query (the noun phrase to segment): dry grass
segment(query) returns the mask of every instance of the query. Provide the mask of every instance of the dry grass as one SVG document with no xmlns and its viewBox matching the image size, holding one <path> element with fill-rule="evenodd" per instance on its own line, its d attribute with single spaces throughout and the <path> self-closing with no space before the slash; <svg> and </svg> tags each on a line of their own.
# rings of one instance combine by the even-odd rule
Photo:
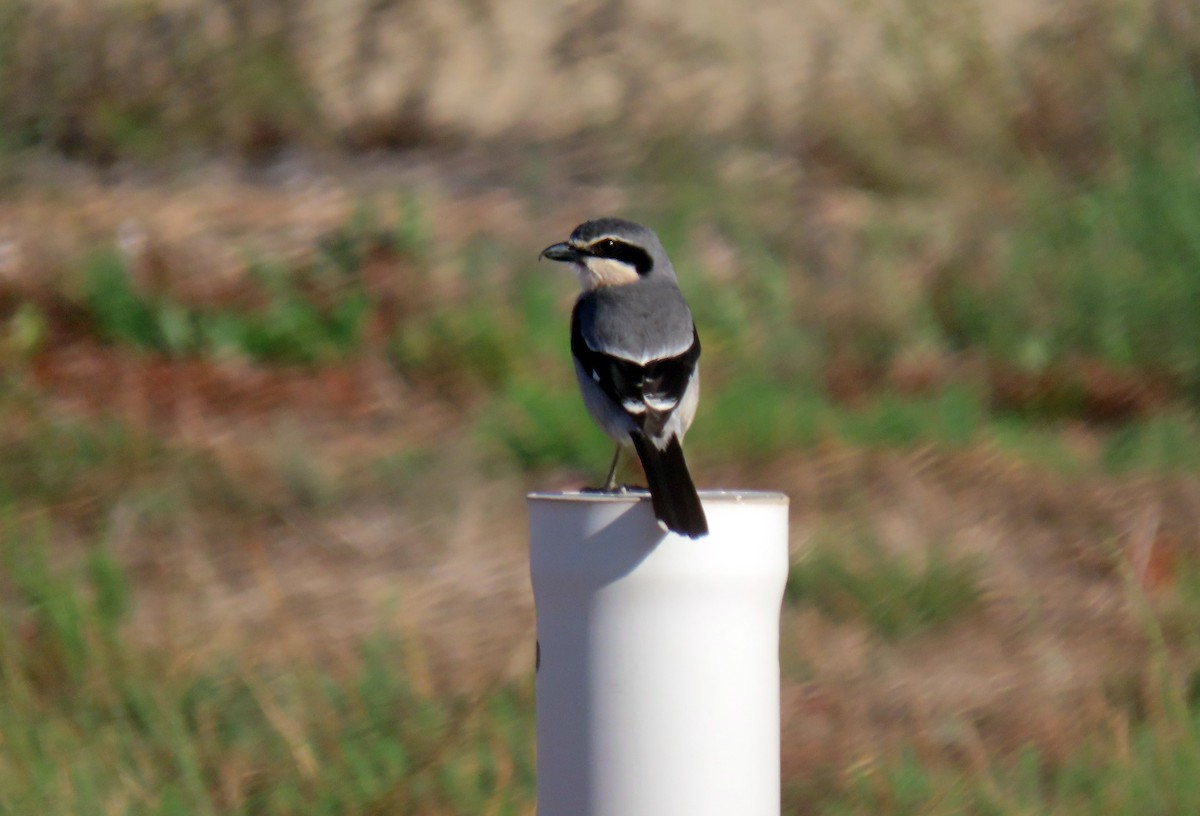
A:
<svg viewBox="0 0 1200 816">
<path fill-rule="evenodd" d="M 1066 757 L 1085 737 L 1131 719 L 1154 691 L 1148 674 L 1152 638 L 1137 612 L 1145 601 L 1160 609 L 1173 605 L 1175 589 L 1149 572 L 1143 554 L 1159 550 L 1158 559 L 1196 558 L 1166 551 L 1177 541 L 1195 541 L 1200 484 L 1193 477 L 1115 480 L 1059 477 L 985 453 L 875 456 L 844 450 L 821 461 L 797 463 L 791 474 L 793 506 L 801 509 L 793 527 L 812 530 L 838 524 L 868 524 L 886 547 L 910 557 L 925 557 L 931 542 L 942 542 L 949 551 L 975 556 L 983 564 L 981 608 L 950 626 L 897 645 L 878 640 L 863 624 L 834 624 L 811 612 L 801 612 L 788 622 L 796 670 L 805 680 L 788 688 L 794 707 L 784 744 L 795 772 L 835 757 L 834 764 L 883 755 L 914 740 L 928 756 L 967 756 L 977 765 L 982 756 L 1011 755 L 1023 746 L 1036 745 L 1049 757 Z M 852 521 L 865 511 L 868 521 Z"/>
<path fill-rule="evenodd" d="M 941 72 L 959 67 L 954 34 L 966 29 L 1003 62 L 1025 34 L 1052 16 L 1034 4 L 974 4 L 951 18 L 920 2 L 875 2 L 852 8 L 834 2 L 797 6 L 776 0 L 725 10 L 697 0 L 669 5 L 659 0 L 578 3 L 554 8 L 535 2 L 380 3 L 285 0 L 270 3 L 177 1 L 138 6 L 119 0 L 86 6 L 8 0 L 7 14 L 17 31 L 37 31 L 39 39 L 15 49 L 16 87 L 33 91 L 48 79 L 60 87 L 76 84 L 85 105 L 120 98 L 95 129 L 89 116 L 73 123 L 65 106 L 49 127 L 65 145 L 119 153 L 121 140 L 144 138 L 141 126 L 156 119 L 204 125 L 207 134 L 252 152 L 283 140 L 307 117 L 317 138 L 335 136 L 353 145 L 406 144 L 439 134 L 560 136 L 598 127 L 709 132 L 794 134 L 804 121 L 803 102 L 819 93 L 858 98 L 865 88 L 877 88 L 889 102 L 910 100 L 925 92 L 913 65 Z M 58 50 L 76 49 L 102 70 L 85 77 L 61 69 L 45 56 L 51 43 Z M 246 53 L 273 78 L 296 85 L 286 95 L 242 72 Z M 932 27 L 945 31 L 944 47 L 916 55 L 915 35 Z M 182 82 L 190 103 L 155 111 L 166 84 Z M 196 108 L 206 93 L 219 114 L 204 122 Z M 191 55 L 181 66 L 175 56 L 182 51 Z M 229 94 L 234 79 L 246 86 Z"/>
<path fill-rule="evenodd" d="M 130 641 L 178 666 L 345 667 L 375 634 L 401 636 L 406 682 L 427 696 L 475 693 L 528 678 L 534 660 L 523 492 L 577 484 L 595 476 L 583 411 L 555 413 L 516 387 L 554 399 L 571 375 L 550 350 L 570 306 L 568 282 L 523 283 L 537 249 L 601 211 L 650 217 L 674 249 L 706 338 L 706 406 L 689 441 L 700 481 L 786 491 L 792 498 L 792 553 L 801 564 L 817 547 L 855 577 L 855 548 L 869 540 L 880 576 L 901 586 L 946 552 L 965 560 L 963 607 L 884 633 L 868 609 L 834 616 L 804 597 L 784 609 L 785 778 L 841 795 L 906 753 L 998 786 L 994 771 L 1034 746 L 1047 774 L 1098 745 L 1127 764 L 1138 727 L 1163 715 L 1163 677 L 1185 697 L 1197 674 L 1200 483 L 1194 475 L 1195 419 L 1177 380 L 1077 354 L 1032 370 L 992 357 L 970 323 L 960 283 L 992 304 L 1031 175 L 1054 192 L 1104 184 L 1129 169 L 1106 125 L 1101 103 L 1120 107 L 1147 31 L 1190 32 L 1197 21 L 1180 3 L 1081 3 L 1049 20 L 1029 3 L 948 15 L 923 2 L 793 6 L 772 1 L 733 15 L 698 3 L 582 3 L 552 13 L 527 3 L 180 3 L 135 14 L 127 4 L 0 6 L 46 27 L 46 40 L 18 48 L 10 96 L 56 76 L 40 60 L 46 42 L 68 53 L 101 21 L 108 36 L 88 41 L 102 81 L 39 112 L 12 108 L 4 116 L 47 116 L 43 143 L 90 165 L 19 151 L 5 169 L 0 214 L 0 359 L 5 417 L 0 485 L 19 525 L 45 524 L 56 562 L 73 563 L 102 542 L 132 581 Z M 107 337 L 85 297 L 88 260 L 98 249 L 120 259 L 137 293 L 200 311 L 253 311 L 269 299 L 254 274 L 264 260 L 298 278 L 355 251 L 354 280 L 374 303 L 352 350 L 299 365 L 202 346 L 162 351 Z M 262 117 L 254 97 L 228 99 L 200 142 L 233 159 L 201 160 L 163 177 L 130 161 L 149 137 L 207 116 L 202 94 L 170 95 L 162 63 L 188 42 L 219 85 L 227 71 L 265 42 L 283 42 L 281 77 L 304 77 L 303 93 Z M 546 422 L 554 451 L 506 449 L 493 428 L 513 418 Z M 83 102 L 109 111 L 81 130 L 58 114 Z M 512 341 L 536 340 L 538 360 L 513 363 Z M 763 387 L 761 405 L 736 401 L 745 384 Z M 478 317 L 493 319 L 481 340 L 460 328 Z M 362 152 L 400 145 L 425 148 L 397 155 Z M 336 302 L 337 288 L 303 291 Z M 131 86 L 146 106 L 127 110 Z"/>
</svg>

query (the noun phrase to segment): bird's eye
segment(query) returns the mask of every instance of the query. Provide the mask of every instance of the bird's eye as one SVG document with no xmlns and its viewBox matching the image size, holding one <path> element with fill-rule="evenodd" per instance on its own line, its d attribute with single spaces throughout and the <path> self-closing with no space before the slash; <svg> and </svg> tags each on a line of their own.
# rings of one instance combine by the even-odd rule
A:
<svg viewBox="0 0 1200 816">
<path fill-rule="evenodd" d="M 602 238 L 589 245 L 585 252 L 594 257 L 611 259 L 622 263 L 634 268 L 639 275 L 645 275 L 650 271 L 653 265 L 650 255 L 642 248 L 616 238 Z"/>
</svg>

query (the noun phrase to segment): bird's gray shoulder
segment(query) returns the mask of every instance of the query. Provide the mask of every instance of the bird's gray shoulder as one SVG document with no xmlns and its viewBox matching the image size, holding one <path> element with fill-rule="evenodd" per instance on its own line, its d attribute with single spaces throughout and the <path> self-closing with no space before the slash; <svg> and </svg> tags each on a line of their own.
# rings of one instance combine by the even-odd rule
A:
<svg viewBox="0 0 1200 816">
<path fill-rule="evenodd" d="M 645 279 L 633 284 L 600 288 L 584 293 L 577 302 L 575 313 L 581 335 L 590 349 L 644 364 L 652 360 L 674 357 L 687 352 L 693 343 L 694 327 L 692 315 L 678 287 L 672 279 Z"/>
</svg>

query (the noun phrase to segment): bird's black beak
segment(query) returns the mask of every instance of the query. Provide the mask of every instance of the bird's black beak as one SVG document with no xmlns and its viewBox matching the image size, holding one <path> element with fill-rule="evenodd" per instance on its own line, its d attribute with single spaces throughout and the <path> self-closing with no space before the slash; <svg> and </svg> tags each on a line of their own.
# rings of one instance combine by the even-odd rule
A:
<svg viewBox="0 0 1200 816">
<path fill-rule="evenodd" d="M 577 262 L 583 257 L 582 253 L 567 243 L 558 243 L 547 247 L 541 252 L 539 258 L 544 257 L 554 261 L 563 262 Z"/>
</svg>

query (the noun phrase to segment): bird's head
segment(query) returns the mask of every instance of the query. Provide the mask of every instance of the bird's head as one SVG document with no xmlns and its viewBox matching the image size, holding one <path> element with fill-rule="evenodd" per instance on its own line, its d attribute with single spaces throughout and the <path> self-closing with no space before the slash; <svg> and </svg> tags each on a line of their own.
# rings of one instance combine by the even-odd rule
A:
<svg viewBox="0 0 1200 816">
<path fill-rule="evenodd" d="M 551 245 L 543 250 L 539 256 L 573 265 L 584 291 L 606 286 L 626 285 L 637 282 L 653 275 L 675 276 L 662 244 L 652 230 L 634 222 L 612 217 L 587 221 L 576 228 L 567 241 Z"/>
</svg>

